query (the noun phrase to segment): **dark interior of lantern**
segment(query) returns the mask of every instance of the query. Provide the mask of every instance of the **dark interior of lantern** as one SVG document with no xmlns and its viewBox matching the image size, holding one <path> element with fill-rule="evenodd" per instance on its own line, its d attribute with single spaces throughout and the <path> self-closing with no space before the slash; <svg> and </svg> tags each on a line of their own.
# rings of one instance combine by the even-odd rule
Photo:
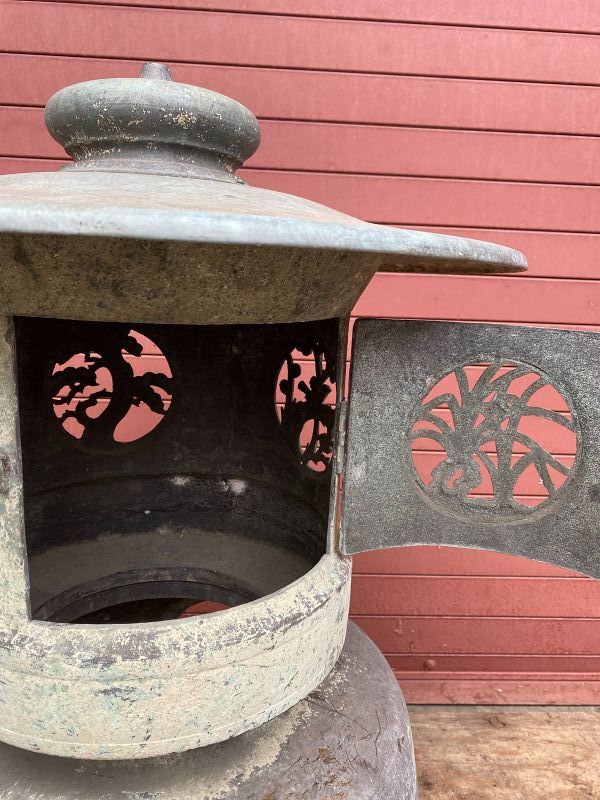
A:
<svg viewBox="0 0 600 800">
<path fill-rule="evenodd" d="M 306 573 L 325 553 L 329 505 L 338 333 L 337 320 L 293 324 L 200 326 L 100 323 L 32 318 L 15 319 L 25 500 L 25 522 L 33 619 L 60 622 L 128 622 L 166 619 L 238 605 L 276 591 Z"/>
</svg>

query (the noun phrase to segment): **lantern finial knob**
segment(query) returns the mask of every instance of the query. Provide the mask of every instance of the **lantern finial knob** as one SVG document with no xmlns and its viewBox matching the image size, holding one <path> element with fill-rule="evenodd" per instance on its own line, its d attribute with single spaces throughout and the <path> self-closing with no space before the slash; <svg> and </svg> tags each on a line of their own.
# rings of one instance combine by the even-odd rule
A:
<svg viewBox="0 0 600 800">
<path fill-rule="evenodd" d="M 46 124 L 50 133 L 75 161 L 64 169 L 109 172 L 124 172 L 199 178 L 243 183 L 234 173 L 256 150 L 260 141 L 260 129 L 255 116 L 246 108 L 231 98 L 206 89 L 173 81 L 168 66 L 155 62 L 147 62 L 142 67 L 140 77 L 99 80 L 72 85 L 56 93 L 46 106 Z"/>
<path fill-rule="evenodd" d="M 159 80 L 166 80 L 171 81 L 172 79 L 171 71 L 167 65 L 157 62 L 145 62 L 140 73 L 140 78 Z"/>
</svg>

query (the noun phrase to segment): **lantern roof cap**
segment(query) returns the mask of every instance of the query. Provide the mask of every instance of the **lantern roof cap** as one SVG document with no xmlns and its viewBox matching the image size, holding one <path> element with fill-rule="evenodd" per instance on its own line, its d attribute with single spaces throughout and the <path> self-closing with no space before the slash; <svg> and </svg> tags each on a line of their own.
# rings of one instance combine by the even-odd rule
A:
<svg viewBox="0 0 600 800">
<path fill-rule="evenodd" d="M 334 250 L 374 253 L 374 270 L 401 271 L 511 272 L 527 268 L 521 253 L 503 246 L 461 238 L 367 223 L 308 200 L 278 192 L 249 186 L 234 173 L 253 154 L 261 141 L 258 122 L 252 113 L 236 101 L 215 92 L 172 81 L 168 67 L 150 62 L 143 67 L 140 78 L 95 80 L 66 87 L 51 97 L 46 109 L 46 123 L 50 133 L 75 161 L 56 173 L 36 173 L 0 177 L 0 233 L 103 236 L 133 239 Z"/>
<path fill-rule="evenodd" d="M 139 78 L 125 78 L 94 80 L 65 87 L 50 98 L 45 110 L 45 121 L 50 134 L 75 161 L 65 169 L 75 170 L 166 175 L 176 177 L 194 177 L 235 183 L 242 181 L 235 176 L 235 170 L 256 151 L 260 141 L 260 131 L 257 119 L 248 109 L 229 97 L 200 87 L 173 82 L 168 66 L 148 61 L 143 67 Z"/>
</svg>

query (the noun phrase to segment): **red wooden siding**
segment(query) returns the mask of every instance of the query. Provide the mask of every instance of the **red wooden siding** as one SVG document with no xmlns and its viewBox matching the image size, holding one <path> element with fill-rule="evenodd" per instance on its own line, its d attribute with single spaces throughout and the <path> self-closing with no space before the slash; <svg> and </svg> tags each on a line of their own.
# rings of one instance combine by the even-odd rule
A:
<svg viewBox="0 0 600 800">
<path fill-rule="evenodd" d="M 466 277 L 423 275 L 377 275 L 354 310 L 357 315 L 471 320 L 600 328 L 600 17 L 595 0 L 507 0 L 501 3 L 460 0 L 130 0 L 41 2 L 27 0 L 0 3 L 0 172 L 56 169 L 64 155 L 43 129 L 42 105 L 53 92 L 68 83 L 102 77 L 138 74 L 141 59 L 169 61 L 177 79 L 233 95 L 254 110 L 262 120 L 263 146 L 243 172 L 253 184 L 307 196 L 365 219 L 487 239 L 523 249 L 530 259 L 530 273 L 517 277 Z M 410 701 L 596 703 L 600 697 L 600 584 L 557 568 L 506 556 L 439 548 L 411 548 L 356 557 L 352 615 L 387 654 Z M 572 456 L 569 441 L 555 438 L 552 451 L 566 459 Z M 539 486 L 532 480 L 522 490 L 528 498 L 539 496 Z M 424 465 L 437 457 L 431 448 L 418 454 Z"/>
<path fill-rule="evenodd" d="M 445 24 L 453 25 L 595 33 L 600 33 L 600 22 L 594 0 L 580 0 L 576 4 L 565 0 L 546 0 L 541 8 L 538 0 L 522 0 L 518 2 L 481 4 L 481 0 L 405 0 L 395 3 L 388 0 L 283 0 L 103 0 L 104 4 L 187 9 L 229 11 L 233 12 L 367 20 L 386 22 L 399 22 Z M 78 2 L 78 0 L 63 0 L 63 2 Z"/>
<path fill-rule="evenodd" d="M 496 28 L 492 36 L 488 28 L 375 22 L 366 20 L 296 17 L 261 14 L 243 15 L 225 12 L 138 7 L 108 6 L 92 3 L 35 3 L 35 11 L 25 2 L 6 2 L 5 23 L 0 30 L 0 48 L 14 52 L 109 57 L 152 58 L 178 62 L 195 61 L 201 52 L 203 62 L 232 65 L 267 65 L 273 67 L 395 74 L 594 84 L 600 48 L 600 40 L 594 35 Z"/>
</svg>

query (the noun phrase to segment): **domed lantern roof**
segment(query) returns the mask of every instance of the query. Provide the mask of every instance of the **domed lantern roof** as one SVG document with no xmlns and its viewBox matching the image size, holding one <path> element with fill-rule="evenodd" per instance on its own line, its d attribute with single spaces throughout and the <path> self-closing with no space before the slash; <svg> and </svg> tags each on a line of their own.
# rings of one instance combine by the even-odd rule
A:
<svg viewBox="0 0 600 800">
<path fill-rule="evenodd" d="M 5 176 L 0 178 L 0 296 L 6 309 L 14 313 L 95 319 L 201 323 L 298 321 L 347 314 L 375 271 L 505 273 L 524 269 L 527 261 L 515 250 L 478 241 L 367 223 L 313 202 L 282 193 L 249 186 L 235 171 L 256 151 L 260 140 L 259 124 L 253 114 L 237 102 L 212 91 L 172 81 L 168 67 L 150 62 L 144 66 L 139 79 L 108 79 L 79 83 L 57 92 L 46 106 L 46 124 L 51 134 L 75 161 L 57 172 Z"/>
</svg>

